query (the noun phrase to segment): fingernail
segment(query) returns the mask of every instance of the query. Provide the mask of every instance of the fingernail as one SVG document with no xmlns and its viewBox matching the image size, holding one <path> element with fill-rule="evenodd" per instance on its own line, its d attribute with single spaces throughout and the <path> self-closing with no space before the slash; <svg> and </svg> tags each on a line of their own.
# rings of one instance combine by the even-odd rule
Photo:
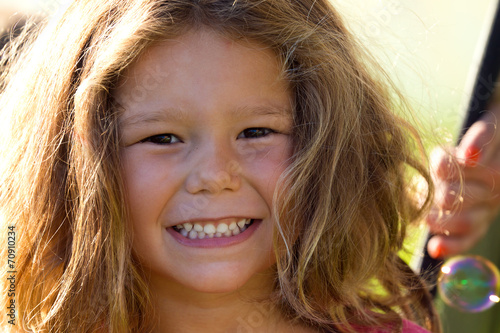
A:
<svg viewBox="0 0 500 333">
<path fill-rule="evenodd" d="M 442 246 L 438 246 L 436 250 L 436 257 L 434 258 L 443 258 L 447 256 L 448 255 L 448 251 L 443 247 Z"/>
<path fill-rule="evenodd" d="M 472 167 L 477 165 L 481 156 L 481 150 L 478 148 L 473 146 L 466 149 L 465 154 L 465 162 L 467 166 L 471 166 Z"/>
<path fill-rule="evenodd" d="M 429 251 L 430 256 L 435 259 L 439 258 L 441 254 L 440 252 L 440 248 L 436 248 L 434 249 Z"/>
</svg>

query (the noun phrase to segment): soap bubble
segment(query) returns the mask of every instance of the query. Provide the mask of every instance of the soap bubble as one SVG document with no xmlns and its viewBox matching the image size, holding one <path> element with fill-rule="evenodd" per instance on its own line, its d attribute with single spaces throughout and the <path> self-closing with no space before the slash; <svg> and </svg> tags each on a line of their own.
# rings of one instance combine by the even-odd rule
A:
<svg viewBox="0 0 500 333">
<path fill-rule="evenodd" d="M 438 279 L 438 289 L 441 297 L 445 303 L 462 311 L 467 312 L 477 312 L 484 311 L 500 301 L 500 273 L 494 264 L 484 258 L 477 256 L 457 256 L 448 260 L 442 265 L 440 275 Z"/>
</svg>

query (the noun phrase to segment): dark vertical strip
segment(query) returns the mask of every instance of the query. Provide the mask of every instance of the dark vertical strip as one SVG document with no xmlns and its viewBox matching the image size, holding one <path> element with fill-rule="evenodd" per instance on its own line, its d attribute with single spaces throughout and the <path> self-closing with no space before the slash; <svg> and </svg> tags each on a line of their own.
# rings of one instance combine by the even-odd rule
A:
<svg viewBox="0 0 500 333">
<path fill-rule="evenodd" d="M 494 92 L 495 86 L 495 82 L 498 76 L 500 69 L 500 4 L 496 11 L 495 17 L 480 68 L 477 75 L 471 98 L 469 104 L 465 121 L 463 125 L 460 137 L 461 138 L 472 124 L 479 119 L 481 115 L 487 108 L 489 102 Z"/>
</svg>

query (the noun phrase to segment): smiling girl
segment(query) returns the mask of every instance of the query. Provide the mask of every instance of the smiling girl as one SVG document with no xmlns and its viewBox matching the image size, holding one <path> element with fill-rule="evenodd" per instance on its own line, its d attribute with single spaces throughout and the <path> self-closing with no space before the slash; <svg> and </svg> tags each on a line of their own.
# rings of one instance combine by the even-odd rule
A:
<svg viewBox="0 0 500 333">
<path fill-rule="evenodd" d="M 44 332 L 428 332 L 411 321 L 439 333 L 439 326 L 427 292 L 418 278 L 398 257 L 408 223 L 417 219 L 427 208 L 431 191 L 422 207 L 409 197 L 409 166 L 429 180 L 426 169 L 414 158 L 410 127 L 392 113 L 389 87 L 374 78 L 354 40 L 331 5 L 327 1 L 123 0 L 74 1 L 57 19 L 11 47 L 25 43 L 24 50 L 13 59 L 5 60 L 1 113 L 9 127 L 1 145 L 2 161 L 0 190 L 2 227 L 13 226 L 16 231 L 16 322 L 4 324 L 9 330 Z"/>
</svg>

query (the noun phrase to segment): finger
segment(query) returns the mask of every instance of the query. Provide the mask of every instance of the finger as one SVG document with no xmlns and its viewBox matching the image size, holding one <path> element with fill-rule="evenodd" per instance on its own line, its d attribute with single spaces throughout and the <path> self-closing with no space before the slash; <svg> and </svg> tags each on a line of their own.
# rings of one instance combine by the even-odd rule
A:
<svg viewBox="0 0 500 333">
<path fill-rule="evenodd" d="M 430 224 L 431 234 L 435 234 L 428 242 L 427 248 L 430 255 L 435 258 L 441 258 L 465 252 L 472 248 L 486 233 L 492 220 L 492 216 L 497 215 L 494 211 L 485 207 L 480 207 L 458 214 L 450 214 L 446 220 L 439 223 Z"/>
<path fill-rule="evenodd" d="M 461 237 L 457 237 L 441 235 L 437 235 L 432 237 L 429 241 L 427 245 L 427 249 L 430 256 L 434 258 L 443 258 L 463 253 L 471 249 L 485 234 L 487 229 L 483 228 L 479 230 L 466 236 Z"/>
<path fill-rule="evenodd" d="M 460 172 L 460 168 L 456 160 L 455 155 L 455 147 L 449 147 L 445 148 L 441 147 L 437 147 L 431 152 L 430 157 L 430 166 L 433 177 L 439 180 L 457 180 L 459 176 Z"/>
<path fill-rule="evenodd" d="M 479 163 L 471 167 L 460 160 L 455 155 L 458 153 L 452 148 L 446 148 L 438 147 L 433 150 L 430 155 L 430 167 L 432 176 L 436 182 L 448 182 L 459 181 L 463 179 L 466 181 L 473 180 L 485 183 L 493 187 L 493 184 L 498 184 L 500 189 L 500 151 L 490 160 L 488 164 L 483 163 Z"/>
<path fill-rule="evenodd" d="M 462 188 L 459 182 L 450 182 L 452 183 L 444 181 L 435 183 L 434 204 L 440 209 L 444 211 L 453 210 L 458 210 L 461 206 L 463 202 Z"/>
<path fill-rule="evenodd" d="M 457 149 L 457 157 L 459 160 L 464 161 L 467 166 L 474 166 L 478 163 L 487 163 L 496 152 L 497 149 L 500 144 L 500 135 L 496 135 L 497 119 L 500 115 L 500 107 L 498 107 L 484 114 L 481 119 L 474 123 L 467 131 L 461 141 Z"/>
<path fill-rule="evenodd" d="M 435 182 L 435 189 L 434 204 L 439 208 L 443 210 L 464 210 L 479 205 L 496 206 L 500 204 L 500 186 L 495 186 L 496 181 L 491 181 L 487 183 L 480 180 L 472 179 L 468 179 L 461 186 L 460 182 Z M 500 182 L 500 177 L 497 177 Z"/>
<path fill-rule="evenodd" d="M 463 237 L 475 233 L 479 230 L 484 230 L 488 228 L 492 219 L 497 214 L 497 207 L 493 208 L 488 206 L 479 206 L 457 212 L 445 212 L 433 210 L 432 214 L 429 214 L 426 220 L 431 234 L 438 235 L 442 235 L 454 237 Z"/>
<path fill-rule="evenodd" d="M 500 189 L 500 149 L 498 152 L 498 157 L 495 157 L 495 160 L 491 160 L 487 165 L 480 163 L 473 167 L 466 167 L 462 168 L 461 176 L 463 180 L 467 182 L 471 180 L 483 183 L 490 188 L 494 188 L 497 183 Z"/>
</svg>

